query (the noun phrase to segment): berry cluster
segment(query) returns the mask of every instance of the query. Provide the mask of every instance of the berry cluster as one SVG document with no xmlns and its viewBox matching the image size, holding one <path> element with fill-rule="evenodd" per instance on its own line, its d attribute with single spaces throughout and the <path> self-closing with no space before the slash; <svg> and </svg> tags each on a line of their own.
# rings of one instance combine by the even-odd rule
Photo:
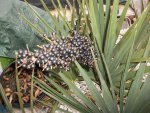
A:
<svg viewBox="0 0 150 113">
<path fill-rule="evenodd" d="M 37 66 L 43 69 L 43 71 L 49 71 L 50 69 L 54 69 L 58 67 L 62 69 L 69 70 L 69 67 L 70 63 L 76 60 L 82 64 L 85 65 L 89 66 L 87 67 L 92 67 L 93 65 L 93 60 L 91 51 L 92 43 L 87 37 L 79 35 L 76 31 L 74 31 L 73 36 L 68 38 L 68 37 L 66 38 L 62 37 L 62 41 L 55 37 L 57 35 L 54 33 L 52 33 L 51 37 L 47 38 L 50 40 L 50 43 L 43 45 L 37 50 L 34 51 L 36 52 L 32 52 L 28 50 L 19 50 L 18 53 L 18 64 L 23 67 L 28 69 L 32 69 L 36 67 Z M 47 37 L 45 34 L 44 37 Z"/>
<path fill-rule="evenodd" d="M 71 46 L 76 48 L 78 51 L 76 57 L 76 58 L 78 61 L 79 62 L 84 65 L 89 66 L 87 67 L 92 67 L 93 65 L 93 58 L 91 50 L 92 46 L 92 43 L 90 39 L 84 36 L 80 36 L 77 32 L 74 32 L 74 37 L 70 40 Z"/>
</svg>

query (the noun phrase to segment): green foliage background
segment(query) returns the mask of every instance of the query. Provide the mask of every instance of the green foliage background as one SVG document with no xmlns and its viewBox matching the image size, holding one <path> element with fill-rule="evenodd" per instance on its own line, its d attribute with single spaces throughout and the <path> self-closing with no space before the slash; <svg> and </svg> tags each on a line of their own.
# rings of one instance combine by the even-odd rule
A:
<svg viewBox="0 0 150 113">
<path fill-rule="evenodd" d="M 24 49 L 26 48 L 26 44 L 28 44 L 29 48 L 31 48 L 31 49 L 36 47 L 36 45 L 40 45 L 44 43 L 44 40 L 38 35 L 37 34 L 27 23 L 20 18 L 18 14 L 20 13 L 24 15 L 34 24 L 36 24 L 40 26 L 44 31 L 45 33 L 49 32 L 47 30 L 31 12 L 30 10 L 24 2 L 21 2 L 17 0 L 12 0 L 14 1 L 9 0 L 8 2 L 3 1 L 0 3 L 4 5 L 0 8 L 4 10 L 1 10 L 0 13 L 0 56 L 6 57 L 15 58 L 15 54 L 14 51 L 20 49 Z M 49 25 L 53 26 L 51 19 L 48 16 L 46 12 L 38 8 L 34 7 L 35 10 L 45 19 L 46 19 L 49 24 Z"/>
<path fill-rule="evenodd" d="M 150 53 L 150 3 L 140 16 L 129 29 L 122 38 L 120 42 L 116 44 L 122 25 L 124 21 L 127 10 L 129 6 L 130 0 L 127 1 L 121 17 L 117 19 L 119 0 L 114 0 L 112 11 L 110 8 L 110 0 L 106 0 L 106 10 L 104 13 L 103 6 L 103 2 L 100 0 L 82 0 L 82 2 L 78 0 L 78 2 L 80 9 L 79 15 L 76 14 L 75 9 L 75 4 L 71 5 L 68 0 L 68 5 L 72 12 L 71 21 L 68 21 L 65 15 L 65 11 L 63 10 L 59 0 L 57 0 L 59 6 L 57 7 L 52 0 L 53 5 L 58 12 L 58 18 L 52 15 L 43 0 L 40 0 L 47 13 L 51 20 L 54 26 L 50 26 L 48 19 L 43 18 L 32 6 L 27 3 L 27 6 L 30 10 L 31 15 L 37 18 L 38 22 L 39 23 L 35 23 L 23 13 L 19 13 L 19 17 L 29 24 L 28 25 L 33 28 L 40 37 L 44 33 L 50 34 L 54 29 L 58 33 L 58 37 L 62 35 L 66 36 L 71 29 L 74 28 L 74 23 L 77 19 L 77 31 L 84 35 L 88 36 L 90 38 L 94 41 L 94 45 L 97 51 L 98 56 L 96 58 L 93 53 L 94 63 L 94 68 L 89 70 L 85 69 L 77 62 L 74 63 L 74 65 L 69 72 L 65 72 L 61 70 L 59 72 L 54 70 L 50 71 L 52 77 L 45 77 L 46 80 L 56 88 L 56 90 L 43 81 L 40 80 L 34 76 L 34 73 L 32 73 L 32 85 L 37 87 L 50 97 L 54 98 L 59 102 L 65 104 L 78 111 L 82 113 L 149 113 L 150 109 L 148 106 L 150 105 L 150 79 L 149 75 L 143 84 L 142 79 L 144 74 L 149 74 L 150 68 L 146 65 L 148 61 L 149 63 Z M 85 96 L 81 91 L 75 84 L 75 80 L 77 81 L 80 80 L 85 81 L 88 88 L 91 94 L 93 101 Z M 61 85 L 58 84 L 54 81 L 60 81 L 65 83 L 69 88 L 69 90 L 64 89 Z M 71 95 L 70 90 L 78 97 L 83 101 L 79 102 Z M 101 89 L 101 94 L 97 89 L 93 83 L 93 81 L 97 83 Z M 3 98 L 5 99 L 9 109 L 11 112 L 11 108 L 7 102 L 7 99 Z M 76 75 L 75 79 L 69 79 L 74 77 Z M 30 108 L 33 108 L 32 103 Z M 56 104 L 55 109 L 58 109 Z M 77 72 L 72 71 L 76 69 Z M 22 105 L 22 112 L 24 112 Z"/>
</svg>

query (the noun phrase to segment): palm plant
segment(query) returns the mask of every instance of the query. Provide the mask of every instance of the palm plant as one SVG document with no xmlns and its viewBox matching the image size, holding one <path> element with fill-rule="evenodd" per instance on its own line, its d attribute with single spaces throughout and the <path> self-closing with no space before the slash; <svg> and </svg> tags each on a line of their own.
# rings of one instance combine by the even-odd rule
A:
<svg viewBox="0 0 150 113">
<path fill-rule="evenodd" d="M 38 88 L 46 94 L 61 103 L 65 104 L 74 109 L 82 113 L 149 113 L 150 109 L 148 106 L 150 105 L 150 96 L 149 98 L 150 90 L 150 77 L 148 76 L 146 80 L 142 83 L 143 75 L 149 73 L 150 69 L 147 65 L 148 60 L 149 62 L 150 42 L 150 36 L 149 32 L 150 24 L 150 3 L 147 7 L 142 14 L 127 31 L 118 43 L 116 43 L 124 21 L 127 10 L 129 6 L 131 0 L 128 0 L 125 5 L 125 7 L 120 18 L 117 18 L 118 8 L 119 4 L 119 0 L 112 1 L 114 2 L 111 10 L 110 5 L 110 0 L 106 0 L 106 7 L 104 11 L 103 5 L 103 1 L 99 0 L 82 0 L 82 2 L 78 0 L 79 8 L 79 14 L 76 13 L 75 6 L 75 2 L 72 6 L 68 0 L 66 0 L 71 11 L 71 21 L 68 20 L 65 14 L 66 10 L 62 8 L 60 1 L 61 0 L 57 0 L 59 7 L 57 7 L 53 0 L 51 0 L 54 6 L 58 13 L 57 17 L 53 16 L 45 4 L 43 0 L 40 0 L 44 8 L 54 23 L 54 27 L 49 26 L 46 20 L 45 20 L 27 3 L 30 9 L 45 27 L 49 33 L 56 31 L 58 36 L 67 36 L 70 30 L 72 30 L 75 26 L 77 31 L 82 35 L 89 37 L 94 43 L 93 45 L 96 50 L 97 54 L 96 56 L 91 48 L 91 50 L 93 57 L 94 67 L 89 69 L 82 66 L 76 61 L 71 65 L 71 70 L 67 72 L 62 70 L 58 72 L 54 70 L 50 71 L 51 76 L 49 77 L 45 76 L 46 80 L 56 88 L 50 87 L 47 83 L 39 79 L 32 75 L 33 81 L 33 85 Z M 85 81 L 91 95 L 91 98 L 87 98 L 75 84 L 75 82 L 80 80 Z M 39 35 L 46 33 L 39 26 L 35 25 L 30 21 L 22 14 L 20 14 L 20 17 L 29 24 L 32 28 L 36 30 Z M 70 89 L 65 89 L 60 85 L 53 81 L 63 81 Z M 82 101 L 79 101 L 72 96 L 72 93 L 78 97 Z M 101 90 L 99 92 L 94 83 L 98 84 Z"/>
</svg>

